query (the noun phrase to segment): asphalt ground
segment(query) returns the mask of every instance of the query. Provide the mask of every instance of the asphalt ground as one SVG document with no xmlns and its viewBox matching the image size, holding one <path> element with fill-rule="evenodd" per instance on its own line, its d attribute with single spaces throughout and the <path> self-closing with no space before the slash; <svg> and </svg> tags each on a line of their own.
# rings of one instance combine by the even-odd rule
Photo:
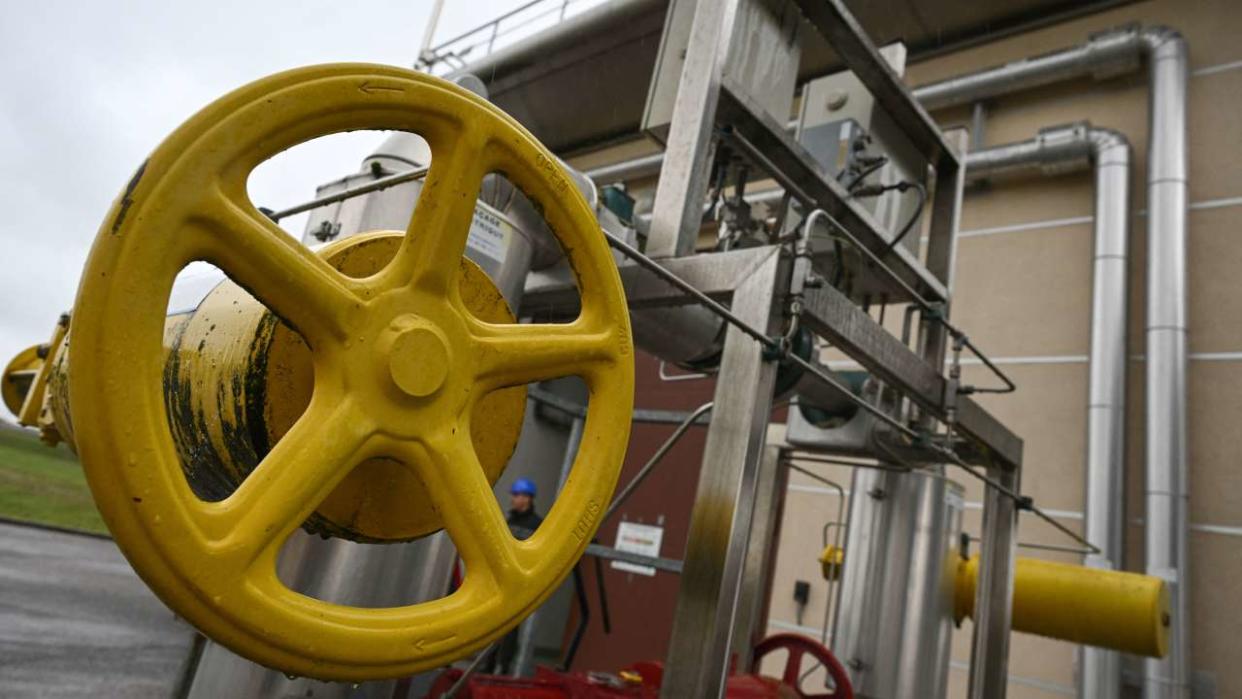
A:
<svg viewBox="0 0 1242 699">
<path fill-rule="evenodd" d="M 110 539 L 0 522 L 0 697 L 172 697 L 176 691 L 184 662 L 189 655 L 193 634 L 189 626 L 179 620 L 142 583 Z"/>
</svg>

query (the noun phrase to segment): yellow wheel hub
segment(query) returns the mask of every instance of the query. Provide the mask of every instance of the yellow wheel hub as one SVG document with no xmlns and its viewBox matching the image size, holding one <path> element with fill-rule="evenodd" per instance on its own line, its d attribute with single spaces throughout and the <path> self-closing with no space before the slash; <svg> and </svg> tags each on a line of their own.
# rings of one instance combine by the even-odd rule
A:
<svg viewBox="0 0 1242 699">
<path fill-rule="evenodd" d="M 165 401 L 171 407 L 170 424 L 181 462 L 194 494 L 209 502 L 226 498 L 307 410 L 314 387 L 314 356 L 303 340 L 235 283 L 225 281 L 212 290 L 193 311 L 166 321 Z M 313 533 L 375 543 L 411 540 L 440 530 L 444 525 L 427 493 L 411 470 L 391 458 L 373 458 L 359 463 L 325 499 L 303 527 Z M 492 392 L 479 400 L 471 415 L 471 441 L 490 483 L 497 481 L 518 442 L 526 402 L 526 387 L 516 386 Z M 323 247 L 318 253 L 335 269 L 350 278 L 368 278 L 383 269 L 399 250 L 402 232 L 376 232 L 351 236 Z M 462 256 L 456 284 L 464 305 L 474 316 L 489 323 L 510 324 L 516 320 L 498 289 L 478 265 Z M 424 359 L 412 356 L 413 369 Z"/>
<path fill-rule="evenodd" d="M 444 336 L 432 326 L 421 323 L 412 316 L 394 321 L 392 328 L 394 335 L 388 358 L 390 373 L 395 384 L 408 394 L 415 397 L 426 397 L 436 392 L 444 383 L 449 372 L 449 353 Z"/>
<path fill-rule="evenodd" d="M 70 399 L 77 444 L 96 501 L 125 556 L 162 599 L 209 636 L 254 661 L 295 674 L 343 681 L 393 677 L 438 667 L 498 638 L 547 597 L 582 554 L 614 489 L 626 445 L 633 390 L 633 360 L 627 312 L 615 265 L 588 206 L 547 151 L 512 119 L 478 97 L 437 79 L 406 70 L 368 65 L 331 65 L 291 71 L 253 83 L 208 106 L 160 145 L 118 198 L 95 241 L 80 285 L 70 343 Z M 194 259 L 218 266 L 303 337 L 313 356 L 313 387 L 307 408 L 230 495 L 212 503 L 195 496 L 178 461 L 162 391 L 162 333 L 168 296 L 177 272 Z M 365 609 L 327 603 L 289 591 L 276 577 L 275 562 L 282 544 L 361 463 L 377 459 L 401 465 L 418 480 L 466 565 L 466 581 L 449 597 L 399 608 Z M 256 165 L 291 146 L 322 135 L 363 128 L 415 131 L 428 140 L 434 157 L 413 218 L 390 264 L 364 279 L 348 277 L 290 238 L 253 208 L 245 194 L 246 177 Z M 497 324 L 471 313 L 459 281 L 463 252 L 482 176 L 501 171 L 540 206 L 577 276 L 582 310 L 569 324 Z M 591 396 L 579 455 L 543 526 L 529 540 L 516 541 L 509 532 L 471 438 L 471 423 L 483 398 L 504 388 L 567 375 L 581 376 Z"/>
</svg>

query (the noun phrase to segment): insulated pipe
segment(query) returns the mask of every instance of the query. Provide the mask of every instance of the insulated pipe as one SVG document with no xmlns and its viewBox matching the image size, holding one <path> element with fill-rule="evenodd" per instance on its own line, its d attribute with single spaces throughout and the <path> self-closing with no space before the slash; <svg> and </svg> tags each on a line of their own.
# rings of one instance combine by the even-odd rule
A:
<svg viewBox="0 0 1242 699">
<path fill-rule="evenodd" d="M 912 88 L 912 95 L 929 111 L 964 104 L 1075 78 L 1090 76 L 1101 80 L 1138 70 L 1146 33 L 1130 27 L 1094 34 L 1085 43 L 1079 46 Z M 591 169 L 586 174 L 601 184 L 648 177 L 658 174 L 663 163 L 663 153 L 658 153 Z"/>
<path fill-rule="evenodd" d="M 929 110 L 971 103 L 1023 90 L 1087 76 L 1101 80 L 1137 70 L 1142 52 L 1142 33 L 1131 27 L 1092 34 L 1084 44 L 928 84 L 913 89 L 913 95 Z"/>
<path fill-rule="evenodd" d="M 1148 659 L 1144 669 L 1144 693 L 1146 697 L 1190 697 L 1190 673 L 1188 553 L 1188 472 L 1186 434 L 1187 374 L 1187 289 L 1186 274 L 1188 205 L 1186 99 L 1188 76 L 1188 46 L 1176 31 L 1155 27 L 1142 33 L 1152 81 L 1149 96 L 1150 139 L 1148 157 L 1147 319 L 1146 338 L 1146 572 L 1167 579 L 1171 590 L 1172 616 L 1170 651 L 1163 660 Z"/>
<path fill-rule="evenodd" d="M 1093 128 L 1084 123 L 1044 129 L 1033 139 L 971 153 L 967 159 L 967 177 L 974 179 L 1034 169 L 1053 176 L 1094 163 L 1095 197 L 1092 309 L 1086 456 L 1086 539 L 1101 551 L 1086 558 L 1086 566 L 1106 570 L 1120 570 L 1124 551 L 1124 501 L 1127 333 L 1128 321 L 1127 284 L 1131 148 L 1123 135 L 1111 130 Z M 1113 699 L 1121 694 L 1120 656 L 1105 643 L 1081 649 L 1080 696 Z"/>
<path fill-rule="evenodd" d="M 661 152 L 611 164 L 585 171 L 586 175 L 601 185 L 645 178 L 658 174 L 663 163 L 665 155 Z"/>
</svg>

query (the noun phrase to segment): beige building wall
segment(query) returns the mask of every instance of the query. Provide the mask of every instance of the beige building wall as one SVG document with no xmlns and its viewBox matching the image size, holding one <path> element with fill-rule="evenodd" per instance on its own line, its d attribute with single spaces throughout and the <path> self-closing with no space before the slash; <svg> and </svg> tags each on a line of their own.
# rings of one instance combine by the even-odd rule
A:
<svg viewBox="0 0 1242 699">
<path fill-rule="evenodd" d="M 1189 40 L 1192 75 L 1189 91 L 1190 156 L 1189 275 L 1190 300 L 1189 439 L 1191 494 L 1192 663 L 1222 698 L 1242 697 L 1242 477 L 1238 455 L 1242 436 L 1242 158 L 1242 3 L 1225 0 L 1153 0 L 1137 3 L 918 63 L 908 69 L 908 83 L 916 85 L 1078 44 L 1093 32 L 1132 23 L 1177 28 Z M 1089 171 L 1055 177 L 1034 176 L 1001 180 L 966 194 L 952 316 L 988 354 L 999 359 L 1020 387 L 1014 395 L 981 397 L 982 402 L 1026 440 L 1023 491 L 1070 528 L 1082 532 L 1091 273 L 1093 186 Z M 1143 571 L 1143 379 L 1146 206 L 1147 82 L 1145 69 L 1113 80 L 1062 84 L 989 102 L 984 146 L 999 145 L 1032 137 L 1042 127 L 1084 120 L 1125 133 L 1135 150 L 1130 275 L 1131 356 L 1126 569 Z M 829 590 L 817 564 L 825 525 L 836 519 L 839 500 L 831 489 L 795 472 L 790 479 L 770 609 L 770 630 L 820 634 Z M 1015 633 L 1009 661 L 1011 698 L 1074 696 L 1074 645 Z M 573 158 L 570 163 L 581 170 L 657 151 L 655 145 L 641 140 Z M 949 697 L 965 697 L 971 628 L 968 620 L 955 635 Z M 1073 546 L 1074 542 L 1033 516 L 1022 515 L 1020 541 Z M 980 487 L 967 476 L 950 472 L 966 488 L 965 530 L 976 537 L 980 531 Z M 797 619 L 792 591 L 796 580 L 811 582 L 811 596 L 801 620 Z M 970 123 L 968 106 L 932 114 L 946 128 Z M 845 468 L 803 464 L 848 489 L 851 475 Z M 1079 563 L 1081 556 L 1025 549 L 1019 555 Z M 638 199 L 651 196 L 650 181 L 629 183 Z M 966 367 L 965 380 L 988 380 L 977 368 Z M 771 437 L 778 440 L 784 428 L 774 424 Z M 901 314 L 889 312 L 890 328 Z"/>
<path fill-rule="evenodd" d="M 1175 27 L 1189 40 L 1192 72 L 1189 94 L 1191 211 L 1189 216 L 1190 324 L 1189 414 L 1191 505 L 1192 664 L 1214 684 L 1217 697 L 1242 697 L 1242 489 L 1238 452 L 1242 438 L 1242 200 L 1242 3 L 1156 1 L 1139 3 L 916 64 L 908 72 L 909 84 L 916 85 L 1080 43 L 1092 32 L 1132 22 Z M 1000 358 L 1020 387 L 1014 395 L 981 397 L 985 405 L 1027 440 L 1022 490 L 1077 532 L 1082 525 L 1092 249 L 1092 178 L 1089 171 L 1056 177 L 1035 176 L 996 181 L 987 189 L 969 191 L 964 205 L 953 316 L 990 355 Z M 1143 363 L 1147 110 L 1146 72 L 1103 82 L 1080 81 L 995 100 L 988 105 L 985 147 L 1030 138 L 1042 127 L 1085 119 L 1124 132 L 1135 148 L 1131 258 L 1131 348 L 1128 495 L 1127 569 L 1143 571 Z M 835 517 L 838 499 L 829 489 L 795 472 L 791 478 L 770 613 L 771 631 L 794 630 L 817 634 L 829 590 L 816 565 L 824 523 Z M 1010 697 L 1053 697 L 1074 695 L 1074 645 L 1015 633 L 1010 656 Z M 968 621 L 955 635 L 949 697 L 965 697 L 971 628 Z M 1019 534 L 1022 542 L 1075 545 L 1044 522 L 1024 513 Z M 966 487 L 965 529 L 977 537 L 980 524 L 980 488 L 959 472 L 953 477 Z M 795 580 L 812 582 L 811 601 L 798 625 L 792 595 Z M 969 107 L 933 114 L 945 128 L 969 123 Z M 806 465 L 848 488 L 850 475 L 846 470 Z M 1025 549 L 1019 555 L 1080 563 L 1082 557 Z M 978 369 L 968 369 L 967 379 L 988 380 Z"/>
</svg>

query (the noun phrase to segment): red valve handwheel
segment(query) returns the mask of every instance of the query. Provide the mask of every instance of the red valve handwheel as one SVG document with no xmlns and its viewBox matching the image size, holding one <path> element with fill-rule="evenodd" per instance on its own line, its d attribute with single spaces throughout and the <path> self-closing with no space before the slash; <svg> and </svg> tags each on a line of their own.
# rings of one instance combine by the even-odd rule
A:
<svg viewBox="0 0 1242 699">
<path fill-rule="evenodd" d="M 852 687 L 845 669 L 826 647 L 813 639 L 798 634 L 775 634 L 765 639 L 755 646 L 753 664 L 757 669 L 762 658 L 775 651 L 782 649 L 788 650 L 788 655 L 782 675 L 782 681 L 794 689 L 802 699 L 854 699 Z M 825 667 L 835 689 L 829 692 L 814 694 L 803 693 L 799 687 L 802 673 L 802 662 L 805 655 L 810 655 Z"/>
</svg>

